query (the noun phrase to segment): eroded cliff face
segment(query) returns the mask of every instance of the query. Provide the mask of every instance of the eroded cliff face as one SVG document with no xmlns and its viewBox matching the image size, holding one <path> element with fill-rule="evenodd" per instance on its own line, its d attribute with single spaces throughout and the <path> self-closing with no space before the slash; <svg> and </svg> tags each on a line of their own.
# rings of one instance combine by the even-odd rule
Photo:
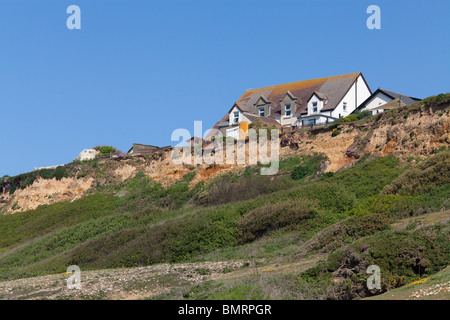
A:
<svg viewBox="0 0 450 320">
<path fill-rule="evenodd" d="M 49 204 L 61 201 L 70 201 L 78 199 L 95 190 L 99 186 L 117 186 L 134 177 L 139 171 L 166 187 L 173 184 L 195 168 L 197 174 L 190 184 L 194 185 L 201 181 L 207 181 L 230 170 L 235 170 L 243 166 L 223 165 L 208 165 L 204 164 L 196 166 L 186 164 L 176 165 L 171 161 L 169 152 L 159 159 L 151 159 L 140 157 L 129 159 L 100 161 L 93 166 L 89 163 L 75 164 L 72 170 L 77 173 L 72 177 L 65 177 L 59 180 L 55 178 L 51 179 L 37 178 L 33 183 L 22 189 L 18 188 L 14 193 L 0 193 L 0 213 L 15 213 L 35 209 L 40 205 Z"/>
<path fill-rule="evenodd" d="M 310 154 L 316 152 L 323 153 L 328 156 L 329 160 L 327 171 L 336 171 L 352 164 L 365 154 L 373 154 L 384 156 L 391 154 L 402 159 L 407 159 L 411 157 L 424 157 L 434 153 L 443 146 L 450 146 L 450 118 L 449 111 L 450 107 L 447 105 L 433 108 L 424 108 L 395 110 L 359 121 L 339 126 L 339 134 L 333 137 L 330 130 L 320 128 L 308 131 L 294 133 L 291 138 L 294 142 L 281 149 L 281 155 L 285 157 L 297 154 Z"/>
<path fill-rule="evenodd" d="M 49 204 L 60 201 L 71 200 L 82 197 L 92 186 L 94 178 L 90 177 L 80 179 L 72 178 L 63 178 L 60 180 L 39 178 L 31 185 L 23 189 L 18 189 L 11 195 L 8 193 L 0 197 L 0 209 L 3 203 L 3 209 L 7 212 L 18 212 L 30 210 L 37 208 L 40 205 Z"/>
<path fill-rule="evenodd" d="M 431 108 L 422 106 L 396 110 L 351 123 L 339 125 L 338 129 L 340 133 L 334 136 L 329 128 L 316 128 L 312 130 L 303 130 L 282 135 L 280 140 L 283 141 L 283 137 L 288 137 L 290 141 L 287 145 L 280 143 L 280 157 L 284 158 L 303 154 L 324 153 L 328 158 L 326 171 L 336 171 L 354 164 L 362 156 L 369 153 L 383 156 L 391 154 L 405 160 L 411 157 L 424 157 L 436 152 L 441 146 L 450 146 L 450 106 L 446 104 Z M 65 177 L 60 180 L 39 178 L 26 188 L 16 190 L 12 195 L 8 193 L 0 194 L 0 213 L 14 213 L 34 209 L 43 204 L 49 204 L 61 201 L 78 199 L 93 190 L 98 186 L 118 185 L 133 177 L 139 172 L 143 172 L 149 177 L 165 186 L 169 186 L 182 178 L 185 174 L 195 170 L 197 174 L 190 185 L 194 185 L 201 181 L 207 182 L 216 177 L 230 171 L 238 171 L 246 165 L 203 165 L 177 165 L 172 162 L 169 152 L 158 157 L 115 160 L 106 160 L 93 166 L 88 163 L 72 164 L 74 177 Z"/>
</svg>

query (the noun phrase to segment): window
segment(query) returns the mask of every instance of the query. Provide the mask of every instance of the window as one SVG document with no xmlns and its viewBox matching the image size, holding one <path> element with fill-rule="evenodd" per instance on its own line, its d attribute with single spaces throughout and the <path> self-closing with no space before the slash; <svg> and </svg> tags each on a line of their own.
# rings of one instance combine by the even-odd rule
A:
<svg viewBox="0 0 450 320">
<path fill-rule="evenodd" d="M 287 116 L 291 116 L 291 106 L 290 104 L 286 104 L 285 107 L 285 115 Z"/>
<path fill-rule="evenodd" d="M 313 104 L 313 113 L 317 113 L 318 112 L 317 103 L 318 102 L 313 102 L 312 106 Z"/>
<path fill-rule="evenodd" d="M 347 102 L 343 102 L 343 110 L 346 111 L 347 109 Z"/>
<path fill-rule="evenodd" d="M 260 116 L 264 116 L 264 108 L 259 108 L 259 114 Z"/>
<path fill-rule="evenodd" d="M 234 113 L 234 123 L 238 123 L 239 121 L 239 112 L 237 111 L 235 112 Z"/>
</svg>

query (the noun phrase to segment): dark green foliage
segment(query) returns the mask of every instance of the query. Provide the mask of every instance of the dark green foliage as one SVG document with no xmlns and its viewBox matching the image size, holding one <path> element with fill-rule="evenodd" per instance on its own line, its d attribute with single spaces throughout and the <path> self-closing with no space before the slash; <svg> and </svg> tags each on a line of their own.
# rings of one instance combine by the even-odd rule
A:
<svg viewBox="0 0 450 320">
<path fill-rule="evenodd" d="M 308 250 L 312 251 L 319 250 L 322 252 L 332 252 L 346 244 L 350 243 L 358 239 L 375 234 L 385 229 L 389 226 L 390 222 L 386 216 L 379 214 L 372 214 L 358 217 L 352 217 L 323 230 L 310 240 L 308 246 Z"/>
<path fill-rule="evenodd" d="M 313 155 L 315 156 L 303 156 L 302 163 L 302 164 L 296 167 L 291 173 L 291 178 L 294 180 L 299 180 L 303 179 L 308 176 L 318 173 L 319 169 L 319 165 L 327 158 L 325 156 L 317 154 Z"/>
<path fill-rule="evenodd" d="M 334 130 L 338 128 L 342 123 L 342 121 L 337 121 L 340 119 L 338 119 L 330 125 L 327 127 L 331 130 Z"/>
<path fill-rule="evenodd" d="M 358 198 L 366 198 L 379 193 L 383 188 L 386 185 L 392 182 L 402 171 L 398 166 L 399 160 L 393 156 L 387 156 L 373 159 L 371 160 L 362 159 L 355 165 L 347 170 L 335 173 L 333 177 L 329 181 L 333 181 L 347 187 L 347 189 L 355 193 Z"/>
<path fill-rule="evenodd" d="M 413 166 L 392 182 L 393 183 L 385 188 L 384 193 L 391 194 L 412 195 L 430 191 L 434 187 L 450 184 L 450 152 L 441 152 L 436 155 L 427 159 L 420 163 Z"/>
<path fill-rule="evenodd" d="M 332 137 L 334 137 L 340 134 L 342 132 L 338 129 L 336 128 L 332 130 Z"/>
<path fill-rule="evenodd" d="M 279 190 L 285 189 L 291 186 L 283 177 L 263 176 L 258 175 L 254 176 L 243 177 L 233 182 L 233 177 L 229 175 L 225 175 L 213 182 L 208 188 L 208 189 L 196 196 L 196 203 L 200 205 L 212 206 L 250 199 Z"/>
<path fill-rule="evenodd" d="M 315 173 L 315 170 L 311 170 L 311 168 L 304 166 L 298 166 L 293 170 L 291 174 L 291 178 L 295 180 L 299 180 L 305 178 L 305 177 L 314 173 Z"/>
<path fill-rule="evenodd" d="M 449 264 L 450 260 L 449 223 L 429 227 L 411 232 L 405 231 L 391 231 L 387 229 L 377 232 L 375 220 L 368 223 L 374 227 L 373 231 L 375 235 L 362 238 L 349 246 L 345 246 L 329 255 L 326 263 L 321 263 L 301 274 L 301 281 L 309 281 L 315 285 L 315 290 L 322 292 L 321 299 L 348 299 L 361 298 L 372 295 L 374 292 L 367 290 L 366 281 L 369 276 L 366 272 L 368 265 L 375 265 L 381 268 L 381 284 L 382 288 L 377 294 L 418 279 L 422 276 L 433 274 Z M 329 232 L 322 236 L 331 236 L 329 244 L 342 240 L 342 232 L 335 230 L 326 230 Z M 338 246 L 352 240 L 341 241 Z M 365 234 L 366 230 L 364 226 L 361 230 Z M 328 243 L 326 238 L 321 240 Z M 332 279 L 336 281 L 328 281 Z"/>
<path fill-rule="evenodd" d="M 317 213 L 314 209 L 316 203 L 312 201 L 296 201 L 290 200 L 273 204 L 269 204 L 255 209 L 247 214 L 235 224 L 240 235 L 239 240 L 241 243 L 245 243 L 253 241 L 272 231 L 288 227 L 291 229 L 294 228 L 303 221 L 311 218 Z"/>
<path fill-rule="evenodd" d="M 100 152 L 101 154 L 105 154 L 119 152 L 121 151 L 112 146 L 95 146 L 93 149 Z"/>
<path fill-rule="evenodd" d="M 357 115 L 357 119 L 360 120 L 366 118 L 370 116 L 372 116 L 372 112 L 368 110 L 360 111 L 361 110 L 356 110 L 354 114 Z"/>
<path fill-rule="evenodd" d="M 419 103 L 421 103 L 426 106 L 435 106 L 441 104 L 450 102 L 450 93 L 445 93 L 447 94 L 442 93 L 435 96 L 429 97 L 425 99 L 424 99 Z"/>
<path fill-rule="evenodd" d="M 343 123 L 347 123 L 356 121 L 357 119 L 358 121 L 358 115 L 354 114 L 350 114 L 352 115 L 349 115 L 343 118 Z"/>
<path fill-rule="evenodd" d="M 322 177 L 326 178 L 330 178 L 334 176 L 334 172 L 328 171 L 330 172 L 326 172 L 322 174 Z"/>
</svg>

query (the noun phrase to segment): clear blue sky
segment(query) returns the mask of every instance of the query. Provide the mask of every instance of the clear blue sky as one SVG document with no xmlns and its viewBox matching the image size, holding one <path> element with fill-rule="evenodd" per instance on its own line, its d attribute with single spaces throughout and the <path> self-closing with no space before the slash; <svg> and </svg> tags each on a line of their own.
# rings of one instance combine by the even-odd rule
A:
<svg viewBox="0 0 450 320">
<path fill-rule="evenodd" d="M 395 0 L 290 1 L 276 0 L 205 1 L 93 0 L 1 0 L 0 5 L 0 111 L 1 123 L 0 146 L 0 176 L 28 172 L 39 166 L 47 166 L 71 162 L 82 149 L 100 145 L 113 145 L 127 152 L 133 142 L 169 146 L 172 131 L 177 128 L 193 129 L 193 120 L 202 120 L 206 129 L 212 127 L 247 89 L 281 83 L 362 71 L 372 89 L 382 88 L 421 98 L 449 91 L 450 87 L 450 0 L 411 1 Z M 71 3 L 81 7 L 81 30 L 70 30 L 66 28 L 67 8 Z M 366 29 L 367 7 L 376 3 L 381 9 L 381 30 Z"/>
</svg>

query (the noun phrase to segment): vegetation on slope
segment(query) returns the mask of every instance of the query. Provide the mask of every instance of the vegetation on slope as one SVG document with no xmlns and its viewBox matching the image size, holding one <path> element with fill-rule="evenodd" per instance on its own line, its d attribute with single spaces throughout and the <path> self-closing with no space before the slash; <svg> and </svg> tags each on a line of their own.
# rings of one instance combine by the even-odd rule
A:
<svg viewBox="0 0 450 320">
<path fill-rule="evenodd" d="M 417 164 L 408 163 L 406 167 L 392 156 L 375 158 L 365 157 L 352 167 L 332 175 L 319 174 L 322 156 L 286 159 L 283 163 L 284 175 L 275 177 L 254 175 L 258 167 L 247 168 L 244 172 L 216 179 L 209 185 L 197 185 L 194 189 L 188 186 L 196 171 L 189 172 L 182 181 L 167 189 L 141 174 L 119 187 L 107 189 L 71 203 L 67 202 L 40 207 L 33 211 L 0 217 L 1 246 L 0 261 L 0 278 L 8 279 L 64 272 L 68 265 L 77 264 L 82 270 L 139 266 L 165 262 L 195 261 L 205 259 L 271 257 L 274 253 L 288 256 L 330 253 L 328 261 L 292 278 L 303 291 L 302 297 L 314 298 L 307 291 L 314 287 L 316 298 L 354 298 L 369 295 L 362 284 L 365 278 L 356 270 L 362 270 L 369 264 L 381 265 L 389 275 L 383 284 L 384 290 L 403 284 L 412 279 L 438 271 L 449 262 L 448 225 L 399 232 L 391 230 L 390 224 L 401 218 L 449 208 L 450 180 L 448 176 L 448 162 L 449 152 L 445 150 Z M 293 180 L 291 174 L 297 167 L 309 167 L 313 163 L 316 171 L 300 180 Z M 434 178 L 427 179 L 413 193 L 408 189 L 417 178 L 425 173 L 427 177 L 439 177 L 438 183 Z M 226 195 L 227 203 L 223 204 L 219 196 L 221 188 L 228 190 Z M 258 191 L 254 194 L 243 192 L 253 188 Z M 339 279 L 340 286 L 335 286 L 334 278 Z M 248 251 L 249 245 L 258 249 Z"/>
</svg>

